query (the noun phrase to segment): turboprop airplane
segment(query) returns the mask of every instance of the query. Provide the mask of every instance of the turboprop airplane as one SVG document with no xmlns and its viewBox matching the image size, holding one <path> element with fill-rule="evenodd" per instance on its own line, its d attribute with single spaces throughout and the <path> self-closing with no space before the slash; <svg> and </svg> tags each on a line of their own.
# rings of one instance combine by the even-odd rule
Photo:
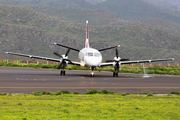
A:
<svg viewBox="0 0 180 120">
<path fill-rule="evenodd" d="M 143 63 L 157 62 L 161 61 L 165 61 L 174 60 L 174 58 L 160 59 L 144 60 L 140 60 L 130 61 L 130 59 L 122 59 L 119 57 L 117 48 L 121 46 L 119 45 L 107 48 L 101 49 L 97 49 L 99 50 L 90 47 L 89 42 L 89 36 L 88 25 L 88 21 L 86 21 L 86 35 L 85 48 L 84 48 L 80 50 L 70 47 L 57 43 L 54 42 L 54 44 L 59 46 L 67 48 L 67 51 L 65 55 L 61 55 L 55 52 L 52 53 L 59 57 L 60 57 L 60 59 L 50 58 L 38 56 L 24 54 L 9 52 L 5 52 L 8 54 L 20 56 L 27 57 L 35 59 L 40 59 L 49 61 L 60 62 L 60 64 L 58 67 L 58 69 L 62 68 L 61 72 L 60 70 L 60 75 L 64 75 L 66 74 L 64 68 L 69 64 L 81 66 L 85 67 L 89 67 L 92 71 L 90 75 L 92 77 L 94 77 L 94 72 L 93 72 L 96 67 L 109 66 L 114 66 L 113 78 L 114 77 L 118 77 L 118 73 L 121 65 L 126 64 Z M 102 56 L 100 52 L 103 51 L 107 50 L 109 49 L 115 49 L 116 57 L 115 56 L 113 60 L 108 60 L 104 63 L 102 63 Z M 78 62 L 72 61 L 68 59 L 68 55 L 71 49 L 72 50 L 79 52 L 79 56 L 80 62 Z"/>
</svg>

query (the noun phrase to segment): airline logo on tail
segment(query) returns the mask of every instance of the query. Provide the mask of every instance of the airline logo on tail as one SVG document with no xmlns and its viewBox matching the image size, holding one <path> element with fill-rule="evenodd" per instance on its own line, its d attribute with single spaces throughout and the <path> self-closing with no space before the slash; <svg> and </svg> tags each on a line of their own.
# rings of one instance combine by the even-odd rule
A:
<svg viewBox="0 0 180 120">
<path fill-rule="evenodd" d="M 86 37 L 85 48 L 89 48 L 89 36 L 88 25 L 88 21 L 86 21 Z"/>
</svg>

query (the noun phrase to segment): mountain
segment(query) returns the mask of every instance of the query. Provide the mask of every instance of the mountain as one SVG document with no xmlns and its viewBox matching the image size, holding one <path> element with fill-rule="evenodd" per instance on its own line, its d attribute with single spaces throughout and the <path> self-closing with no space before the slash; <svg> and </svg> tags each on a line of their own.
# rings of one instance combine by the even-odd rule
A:
<svg viewBox="0 0 180 120">
<path fill-rule="evenodd" d="M 91 3 L 94 4 L 106 1 L 107 0 L 86 0 L 86 1 Z"/>
<path fill-rule="evenodd" d="M 179 5 L 180 5 L 180 1 L 178 0 L 165 0 L 167 1 L 174 4 Z"/>
<path fill-rule="evenodd" d="M 55 7 L 49 6 L 43 6 L 38 5 L 34 6 L 28 6 L 31 8 L 36 11 L 52 16 L 56 17 L 63 20 L 79 23 L 83 23 L 87 20 L 91 21 L 91 25 L 105 25 L 115 21 L 118 19 L 116 15 L 112 13 L 107 10 L 92 10 L 86 9 L 70 8 Z"/>
<path fill-rule="evenodd" d="M 176 12 L 168 10 L 162 9 L 159 8 L 141 0 L 107 0 L 107 1 L 100 3 L 94 5 L 94 8 L 97 9 L 107 9 L 111 12 L 116 14 L 119 18 L 132 19 L 144 19 L 155 18 L 159 18 L 170 21 L 176 23 L 180 24 L 180 12 Z"/>
<path fill-rule="evenodd" d="M 144 26 L 152 28 L 157 29 L 168 32 L 168 33 L 178 36 L 180 36 L 180 25 L 178 24 L 173 23 L 162 19 L 138 19 L 130 20 L 118 19 L 117 21 L 109 23 L 109 25 L 113 25 L 128 26 Z"/>
<path fill-rule="evenodd" d="M 18 4 L 19 5 L 27 6 L 30 5 L 39 5 L 52 6 L 56 6 L 68 8 L 87 8 L 92 5 L 92 4 L 84 0 L 5 0 L 8 1 Z"/>
<path fill-rule="evenodd" d="M 176 5 L 165 0 L 142 0 L 144 1 L 159 7 L 166 8 L 164 9 L 176 10 L 180 11 L 180 9 L 179 5 L 176 4 Z"/>
<path fill-rule="evenodd" d="M 55 6 L 59 7 L 68 8 L 79 8 L 83 9 L 100 10 L 107 10 L 114 14 L 120 18 L 127 19 L 145 19 L 158 18 L 173 22 L 179 24 L 180 24 L 180 11 L 172 11 L 167 9 L 163 9 L 161 8 L 148 3 L 142 0 L 106 0 L 106 1 L 94 4 L 92 4 L 84 0 L 6 0 L 12 2 L 13 2 L 17 4 L 25 6 L 36 5 Z"/>
<path fill-rule="evenodd" d="M 1 58 L 16 59 L 21 59 L 23 58 L 13 56 L 9 56 L 4 54 L 5 51 L 19 52 L 20 53 L 31 54 L 50 57 L 56 57 L 51 53 L 54 51 L 64 54 L 67 49 L 57 46 L 53 45 L 53 42 L 55 42 L 74 47 L 80 49 L 84 47 L 85 31 L 85 23 L 82 24 L 78 23 L 69 22 L 53 17 L 47 15 L 42 13 L 37 12 L 29 8 L 20 6 L 4 5 L 0 5 L 0 54 Z M 142 26 L 138 25 L 130 26 L 108 25 L 100 26 L 91 26 L 91 21 L 89 21 L 90 41 L 90 46 L 98 49 L 108 47 L 119 44 L 122 46 L 119 49 L 120 57 L 127 58 L 131 57 L 133 59 L 143 59 L 158 58 L 175 57 L 176 60 L 180 59 L 180 37 L 170 34 L 164 31 L 152 28 Z M 103 54 L 104 59 L 112 59 L 115 55 L 114 49 L 109 51 L 104 51 Z M 70 55 L 69 54 L 70 59 L 77 60 L 77 53 L 72 51 Z"/>
</svg>

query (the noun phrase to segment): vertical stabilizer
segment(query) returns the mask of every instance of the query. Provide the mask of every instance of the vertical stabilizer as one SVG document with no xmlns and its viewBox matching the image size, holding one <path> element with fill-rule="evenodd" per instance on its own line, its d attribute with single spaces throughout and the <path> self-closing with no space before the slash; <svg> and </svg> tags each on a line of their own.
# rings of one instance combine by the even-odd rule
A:
<svg viewBox="0 0 180 120">
<path fill-rule="evenodd" d="M 88 23 L 88 19 L 86 22 L 86 37 L 85 48 L 89 48 L 89 36 Z"/>
</svg>

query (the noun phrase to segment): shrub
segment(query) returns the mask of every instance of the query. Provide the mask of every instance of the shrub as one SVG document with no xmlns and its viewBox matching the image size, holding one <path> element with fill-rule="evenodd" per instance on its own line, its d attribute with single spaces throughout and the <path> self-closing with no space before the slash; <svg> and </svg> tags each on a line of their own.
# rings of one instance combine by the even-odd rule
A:
<svg viewBox="0 0 180 120">
<path fill-rule="evenodd" d="M 180 95 L 180 92 L 178 91 L 172 91 L 171 94 L 173 94 Z"/>
<path fill-rule="evenodd" d="M 75 92 L 72 94 L 79 94 L 79 92 Z"/>
<path fill-rule="evenodd" d="M 56 92 L 56 95 L 68 94 L 72 94 L 67 90 L 63 90 Z"/>
<path fill-rule="evenodd" d="M 99 93 L 104 94 L 115 94 L 115 92 L 106 90 L 106 89 L 103 90 L 99 92 L 98 90 Z"/>
<path fill-rule="evenodd" d="M 37 92 L 33 92 L 30 94 L 37 96 L 41 96 L 42 94 L 42 92 L 40 91 L 35 91 Z"/>
<path fill-rule="evenodd" d="M 138 94 L 143 94 L 147 95 L 149 93 L 143 92 Z"/>
<path fill-rule="evenodd" d="M 44 95 L 51 95 L 52 93 L 48 91 L 45 91 L 41 93 Z"/>
<path fill-rule="evenodd" d="M 7 95 L 7 93 L 0 93 L 0 95 Z"/>
<path fill-rule="evenodd" d="M 104 89 L 104 90 L 101 91 L 102 94 L 108 94 L 109 92 L 109 91 Z"/>
<path fill-rule="evenodd" d="M 121 94 L 122 96 L 126 96 L 126 94 L 124 93 Z"/>
<path fill-rule="evenodd" d="M 153 96 L 153 94 L 147 94 L 147 96 Z"/>
<path fill-rule="evenodd" d="M 98 91 L 94 89 L 94 90 L 89 91 L 84 94 L 93 94 L 102 93 Z"/>
</svg>

